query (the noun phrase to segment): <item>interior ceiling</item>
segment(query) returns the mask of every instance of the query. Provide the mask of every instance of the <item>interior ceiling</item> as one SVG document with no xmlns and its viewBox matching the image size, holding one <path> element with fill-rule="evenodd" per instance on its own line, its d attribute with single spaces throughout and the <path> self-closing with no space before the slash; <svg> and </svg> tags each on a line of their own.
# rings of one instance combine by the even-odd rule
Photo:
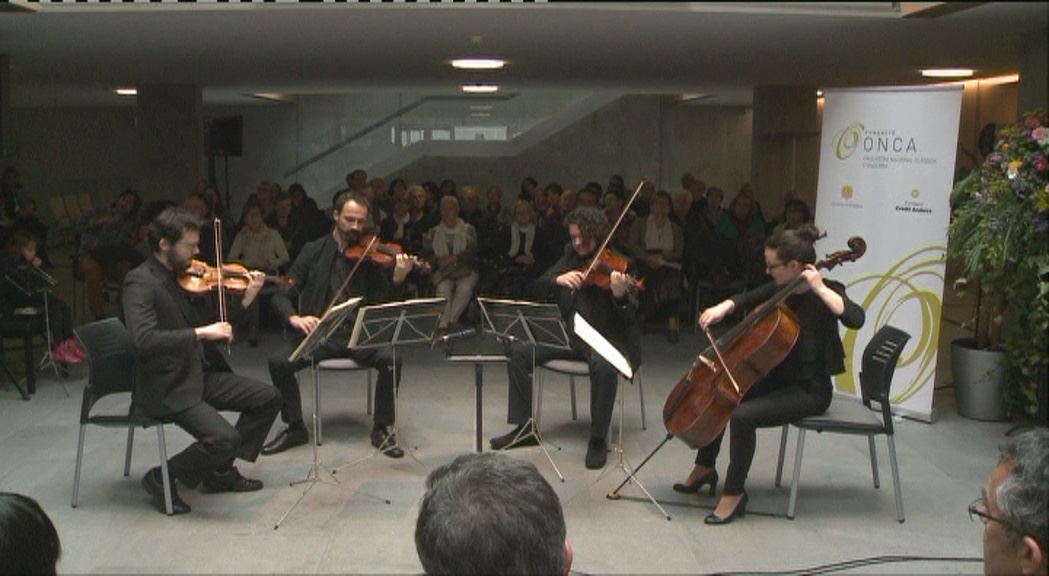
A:
<svg viewBox="0 0 1049 576">
<path fill-rule="evenodd" d="M 8 55 L 12 78 L 10 96 L 13 107 L 131 104 L 113 94 L 115 86 L 151 84 L 190 84 L 202 86 L 206 104 L 258 101 L 244 96 L 253 93 L 322 94 L 387 91 L 453 95 L 462 83 L 485 80 L 500 84 L 502 94 L 537 91 L 612 91 L 621 93 L 710 94 L 708 104 L 750 104 L 753 86 L 799 85 L 821 88 L 925 83 L 917 71 L 924 67 L 969 67 L 981 78 L 1019 72 L 1022 34 L 1048 27 L 1049 3 L 596 3 L 542 4 L 356 3 L 212 3 L 50 4 L 12 0 L 0 13 L 0 54 Z M 447 61 L 464 56 L 500 56 L 510 62 L 504 70 L 484 73 L 453 71 Z"/>
</svg>

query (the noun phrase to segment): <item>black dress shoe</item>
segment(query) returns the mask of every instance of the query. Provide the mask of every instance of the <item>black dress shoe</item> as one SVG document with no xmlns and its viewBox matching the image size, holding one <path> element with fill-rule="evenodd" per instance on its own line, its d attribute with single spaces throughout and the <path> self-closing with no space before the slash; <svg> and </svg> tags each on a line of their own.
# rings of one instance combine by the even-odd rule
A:
<svg viewBox="0 0 1049 576">
<path fill-rule="evenodd" d="M 600 469 L 604 467 L 607 461 L 607 445 L 604 438 L 591 438 L 589 442 L 585 460 L 586 469 Z"/>
<path fill-rule="evenodd" d="M 236 467 L 232 467 L 231 469 L 221 473 L 217 472 L 212 473 L 208 478 L 203 481 L 199 491 L 203 493 L 211 494 L 229 492 L 251 492 L 263 489 L 263 484 L 260 480 L 248 479 L 241 475 Z"/>
<path fill-rule="evenodd" d="M 264 446 L 261 452 L 264 455 L 273 455 L 287 450 L 294 447 L 306 444 L 309 440 L 308 432 L 303 428 L 295 426 L 290 426 L 279 433 L 275 439 Z"/>
<path fill-rule="evenodd" d="M 709 495 L 713 496 L 715 492 L 718 481 L 718 474 L 716 470 L 712 470 L 690 484 L 676 483 L 673 486 L 673 490 L 680 493 L 691 494 L 698 492 L 704 485 L 709 485 Z"/>
<path fill-rule="evenodd" d="M 164 514 L 167 514 L 165 502 L 163 484 L 160 467 L 155 467 L 146 473 L 142 480 L 142 485 L 152 498 L 153 503 L 157 510 Z M 170 479 L 170 484 L 172 507 L 172 511 L 174 515 L 190 513 L 191 507 L 181 499 L 177 491 L 174 479 Z"/>
<path fill-rule="evenodd" d="M 404 455 L 404 451 L 397 443 L 395 435 L 389 432 L 383 427 L 381 428 L 374 428 L 371 433 L 370 439 L 373 447 L 381 449 L 383 454 L 391 458 L 402 458 Z"/>
<path fill-rule="evenodd" d="M 534 446 L 538 445 L 538 439 L 532 426 L 519 425 L 508 433 L 497 437 L 493 437 L 490 441 L 491 448 L 495 450 L 501 450 L 529 446 Z"/>
<path fill-rule="evenodd" d="M 742 497 L 732 512 L 726 517 L 720 517 L 713 513 L 706 516 L 703 523 L 710 525 L 720 525 L 727 524 L 734 520 L 736 516 L 743 517 L 745 513 L 746 506 L 748 502 L 748 496 L 745 491 Z"/>
</svg>

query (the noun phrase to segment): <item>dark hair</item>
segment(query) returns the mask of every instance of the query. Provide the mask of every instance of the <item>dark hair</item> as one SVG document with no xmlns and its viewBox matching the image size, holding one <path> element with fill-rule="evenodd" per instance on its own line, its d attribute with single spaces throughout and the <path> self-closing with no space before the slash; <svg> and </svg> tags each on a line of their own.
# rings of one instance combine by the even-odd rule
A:
<svg viewBox="0 0 1049 576">
<path fill-rule="evenodd" d="M 333 202 L 333 218 L 338 216 L 342 211 L 346 203 L 352 201 L 367 208 L 369 215 L 371 214 L 371 204 L 367 197 L 360 193 L 350 188 L 339 193 L 335 198 Z"/>
<path fill-rule="evenodd" d="M 130 220 L 136 218 L 142 205 L 141 197 L 138 192 L 129 188 L 119 194 L 117 198 L 118 201 L 125 196 L 130 195 L 133 197 L 134 201 L 132 208 L 126 218 Z"/>
<path fill-rule="evenodd" d="M 60 539 L 54 524 L 35 499 L 19 494 L 8 492 L 0 492 L 0 574 L 56 574 L 56 564 L 61 554 L 61 546 Z"/>
<path fill-rule="evenodd" d="M 24 230 L 18 230 L 12 234 L 6 245 L 7 252 L 15 253 L 20 251 L 27 246 L 38 242 L 37 238 L 29 231 L 22 229 Z"/>
<path fill-rule="evenodd" d="M 794 210 L 799 210 L 802 214 L 802 222 L 812 222 L 812 217 L 811 212 L 807 204 L 803 201 L 799 199 L 790 199 L 785 206 L 785 213 Z"/>
<path fill-rule="evenodd" d="M 159 250 L 159 243 L 161 239 L 167 240 L 172 245 L 178 242 L 186 231 L 190 230 L 199 231 L 202 225 L 200 219 L 186 208 L 176 205 L 167 208 L 160 212 L 152 221 L 149 226 L 149 246 L 154 251 Z"/>
<path fill-rule="evenodd" d="M 552 181 L 546 185 L 545 189 L 547 193 L 552 192 L 559 196 L 563 193 L 563 188 L 557 181 Z"/>
<path fill-rule="evenodd" d="M 655 193 L 650 201 L 650 206 L 655 204 L 658 199 L 664 199 L 667 203 L 668 208 L 673 209 L 673 200 L 671 195 L 665 190 L 660 189 Z"/>
<path fill-rule="evenodd" d="M 307 194 L 304 188 L 300 183 L 293 183 L 287 188 L 287 192 L 293 195 L 296 193 L 302 193 L 303 195 Z"/>
<path fill-rule="evenodd" d="M 576 208 L 565 217 L 564 223 L 566 229 L 570 224 L 575 224 L 579 227 L 582 238 L 585 243 L 592 239 L 603 240 L 611 230 L 611 226 L 603 210 L 599 208 L 585 206 Z"/>
<path fill-rule="evenodd" d="M 1038 540 L 1043 554 L 1049 553 L 1049 517 L 1046 513 L 1049 502 L 1049 428 L 1035 428 L 1010 438 L 999 447 L 999 463 L 1008 462 L 1011 466 L 1011 474 L 997 487 L 996 501 L 1004 520 L 1009 540 L 1015 545 L 1027 534 Z"/>
<path fill-rule="evenodd" d="M 563 574 L 566 562 L 566 525 L 558 496 L 532 463 L 495 452 L 460 455 L 452 462 L 433 471 L 428 478 L 416 525 L 415 540 L 418 555 L 426 574 Z"/>
<path fill-rule="evenodd" d="M 772 234 L 765 242 L 765 248 L 774 250 L 782 262 L 797 261 L 803 264 L 814 264 L 816 260 L 816 254 L 813 244 L 820 235 L 819 229 L 810 224 L 804 224 L 798 228 L 789 230 L 782 229 Z"/>
</svg>

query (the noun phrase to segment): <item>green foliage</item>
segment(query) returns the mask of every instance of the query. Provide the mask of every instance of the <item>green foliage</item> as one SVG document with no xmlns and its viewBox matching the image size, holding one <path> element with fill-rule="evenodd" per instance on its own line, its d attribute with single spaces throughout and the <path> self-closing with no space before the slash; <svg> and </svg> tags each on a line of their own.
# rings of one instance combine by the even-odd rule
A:
<svg viewBox="0 0 1049 576">
<path fill-rule="evenodd" d="M 979 286 L 981 304 L 975 328 L 978 345 L 985 348 L 1005 350 L 1009 361 L 1011 386 L 1005 393 L 1010 408 L 1019 408 L 1030 414 L 1037 410 L 1037 390 L 1040 371 L 1049 361 L 1049 189 L 1047 152 L 1049 148 L 1049 131 L 1046 111 L 1028 113 L 1020 122 L 1000 129 L 994 150 L 986 159 L 983 165 L 957 184 L 951 196 L 953 219 L 949 229 L 948 257 L 961 264 L 964 274 L 955 284 L 956 288 Z"/>
</svg>

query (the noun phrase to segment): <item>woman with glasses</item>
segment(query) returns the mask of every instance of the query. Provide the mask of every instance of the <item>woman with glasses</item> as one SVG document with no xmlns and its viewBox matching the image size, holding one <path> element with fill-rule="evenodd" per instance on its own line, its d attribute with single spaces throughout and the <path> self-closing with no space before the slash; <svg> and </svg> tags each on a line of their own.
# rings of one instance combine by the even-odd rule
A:
<svg viewBox="0 0 1049 576">
<path fill-rule="evenodd" d="M 804 282 L 783 302 L 797 318 L 799 333 L 796 343 L 784 360 L 754 385 L 733 412 L 730 422 L 730 460 L 722 495 L 714 512 L 705 517 L 705 523 L 716 525 L 725 524 L 746 513 L 747 497 L 744 486 L 756 448 L 756 429 L 781 426 L 804 417 L 818 415 L 826 411 L 831 402 L 832 390 L 831 376 L 844 371 L 844 349 L 838 333 L 838 322 L 850 329 L 860 329 L 865 319 L 864 310 L 846 296 L 844 286 L 839 283 L 825 280 L 814 266 L 816 255 L 813 244 L 818 235 L 816 228 L 810 225 L 794 230 L 784 230 L 765 240 L 764 255 L 767 273 L 773 281 L 728 299 L 702 312 L 698 322 L 705 329 L 721 321 L 738 309 L 748 309 L 772 297 L 784 286 L 803 276 Z M 674 484 L 674 491 L 693 494 L 705 486 L 709 486 L 709 495 L 714 494 L 719 479 L 715 466 L 724 433 L 698 451 L 694 467 L 684 484 Z"/>
</svg>

